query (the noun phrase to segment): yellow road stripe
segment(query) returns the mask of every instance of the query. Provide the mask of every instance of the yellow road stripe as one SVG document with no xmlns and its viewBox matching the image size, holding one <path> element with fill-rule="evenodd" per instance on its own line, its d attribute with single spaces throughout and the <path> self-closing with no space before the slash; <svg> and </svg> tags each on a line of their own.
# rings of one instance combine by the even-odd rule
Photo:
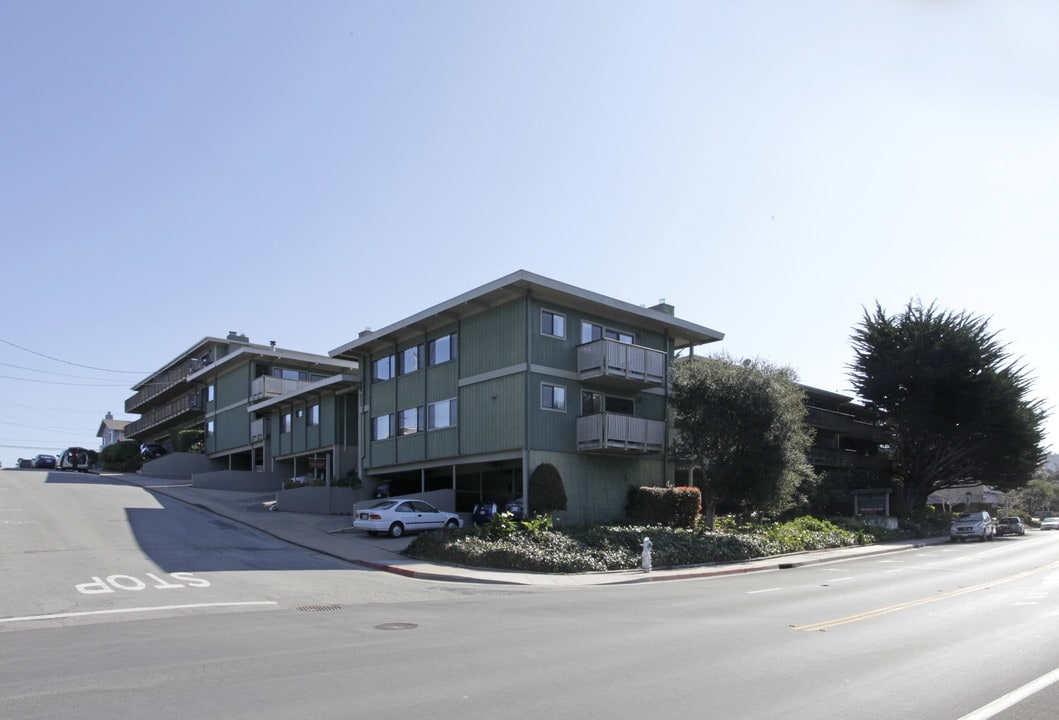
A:
<svg viewBox="0 0 1059 720">
<path fill-rule="evenodd" d="M 878 617 L 911 608 L 938 601 L 956 597 L 1003 584 L 1059 567 L 1059 561 L 1051 564 L 995 580 L 928 597 L 884 607 L 836 619 L 805 625 L 790 625 L 791 629 L 802 631 L 825 631 L 831 628 Z"/>
</svg>

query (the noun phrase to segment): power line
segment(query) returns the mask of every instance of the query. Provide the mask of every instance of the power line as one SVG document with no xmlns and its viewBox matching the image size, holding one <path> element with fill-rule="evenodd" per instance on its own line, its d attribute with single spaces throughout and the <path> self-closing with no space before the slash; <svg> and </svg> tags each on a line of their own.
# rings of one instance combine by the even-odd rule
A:
<svg viewBox="0 0 1059 720">
<path fill-rule="evenodd" d="M 0 362 L 0 366 L 56 376 L 99 381 L 102 382 L 114 382 L 113 378 L 101 378 L 63 373 L 41 370 L 34 368 Z"/>
<path fill-rule="evenodd" d="M 30 382 L 53 385 L 80 387 L 109 388 L 114 388 L 127 387 L 122 383 L 111 384 L 85 383 L 76 383 L 53 381 L 38 379 L 21 378 L 12 376 L 0 375 L 0 378 L 16 380 L 26 382 Z"/>
<path fill-rule="evenodd" d="M 148 372 L 140 371 L 116 370 L 91 366 L 56 358 L 22 346 L 4 339 L 0 337 L 0 342 L 40 357 L 66 364 L 78 367 L 100 371 L 123 374 L 146 375 Z"/>
</svg>

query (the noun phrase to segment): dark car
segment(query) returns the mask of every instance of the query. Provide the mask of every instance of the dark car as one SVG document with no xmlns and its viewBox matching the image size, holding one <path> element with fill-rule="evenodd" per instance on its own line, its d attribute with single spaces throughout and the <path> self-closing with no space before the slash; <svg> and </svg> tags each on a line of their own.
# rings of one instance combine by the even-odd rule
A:
<svg viewBox="0 0 1059 720">
<path fill-rule="evenodd" d="M 19 468 L 33 468 L 33 463 L 32 459 L 24 458 L 18 458 L 17 464 Z"/>
<path fill-rule="evenodd" d="M 86 449 L 78 447 L 72 447 L 63 451 L 59 459 L 58 465 L 58 469 L 63 470 L 72 470 L 80 472 L 86 472 L 89 464 L 89 454 Z"/>
<path fill-rule="evenodd" d="M 145 460 L 149 460 L 158 458 L 168 454 L 168 450 L 162 445 L 155 443 L 143 443 L 140 447 L 141 457 Z"/>
<path fill-rule="evenodd" d="M 504 505 L 504 512 L 510 513 L 515 521 L 522 521 L 524 518 L 524 512 L 525 506 L 523 498 L 520 496 L 508 500 Z"/>
<path fill-rule="evenodd" d="M 1003 517 L 998 520 L 995 531 L 995 536 L 1012 535 L 1025 535 L 1025 525 L 1021 518 L 1017 517 Z"/>
<path fill-rule="evenodd" d="M 38 454 L 32 461 L 32 467 L 39 468 L 54 469 L 57 465 L 57 460 L 55 456 L 47 454 Z"/>
<path fill-rule="evenodd" d="M 501 510 L 502 506 L 502 502 L 488 500 L 479 503 L 474 506 L 472 515 L 473 523 L 478 526 L 482 526 L 490 523 Z"/>
</svg>

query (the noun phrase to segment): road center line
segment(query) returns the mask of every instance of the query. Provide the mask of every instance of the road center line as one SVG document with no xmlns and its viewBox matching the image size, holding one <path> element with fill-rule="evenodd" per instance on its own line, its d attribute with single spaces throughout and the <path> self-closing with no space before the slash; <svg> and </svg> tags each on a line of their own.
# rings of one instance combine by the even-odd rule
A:
<svg viewBox="0 0 1059 720">
<path fill-rule="evenodd" d="M 1059 681 L 1059 668 L 1049 673 L 1036 679 L 1009 693 L 963 716 L 958 720 L 987 720 L 1056 682 Z"/>
<path fill-rule="evenodd" d="M 823 621 L 807 625 L 790 625 L 792 629 L 802 631 L 824 631 L 831 628 L 851 623 L 874 618 L 906 609 L 942 600 L 949 599 L 981 590 L 990 588 L 1035 574 L 1051 570 L 1059 566 L 1059 561 L 1044 566 L 995 580 L 932 596 L 871 610 L 837 619 Z"/>
<path fill-rule="evenodd" d="M 780 591 L 784 588 L 776 587 L 774 588 L 763 589 L 761 590 L 749 591 L 745 594 L 756 594 L 772 592 Z"/>
<path fill-rule="evenodd" d="M 248 602 L 206 603 L 145 607 L 62 613 L 5 618 L 0 618 L 0 623 L 6 623 L 53 619 L 64 619 L 69 618 L 130 613 L 139 613 L 176 610 L 225 607 L 262 606 L 274 606 L 279 604 L 274 601 L 249 601 Z"/>
</svg>

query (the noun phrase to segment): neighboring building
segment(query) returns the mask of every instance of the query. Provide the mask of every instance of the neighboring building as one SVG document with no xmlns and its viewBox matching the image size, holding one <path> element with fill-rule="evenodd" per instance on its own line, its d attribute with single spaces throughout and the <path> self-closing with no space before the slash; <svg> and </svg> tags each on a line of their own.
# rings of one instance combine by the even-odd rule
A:
<svg viewBox="0 0 1059 720">
<path fill-rule="evenodd" d="M 362 474 L 369 485 L 388 483 L 393 493 L 454 489 L 456 510 L 467 513 L 479 499 L 526 494 L 531 471 L 543 462 L 554 465 L 562 476 L 568 498 L 567 518 L 574 521 L 609 520 L 623 516 L 630 487 L 672 484 L 675 472 L 667 451 L 670 428 L 667 387 L 674 353 L 723 339 L 723 333 L 674 317 L 673 308 L 663 302 L 651 308 L 633 305 L 521 270 L 374 332 L 365 330 L 358 338 L 330 352 L 331 356 L 359 363 L 362 370 L 359 449 Z"/>
<path fill-rule="evenodd" d="M 250 405 L 248 409 L 254 416 L 251 422 L 251 442 L 262 442 L 265 464 L 271 469 L 284 468 L 288 477 L 330 480 L 346 477 L 351 471 L 359 475 L 357 454 L 359 374 L 341 373 L 305 384 L 287 393 Z"/>
<path fill-rule="evenodd" d="M 126 412 L 141 414 L 140 419 L 130 422 L 125 429 L 126 436 L 142 442 L 159 443 L 171 448 L 172 433 L 186 429 L 203 429 L 206 457 L 223 463 L 230 470 L 275 470 L 265 418 L 257 418 L 248 408 L 269 399 L 291 394 L 339 374 L 356 372 L 356 364 L 323 356 L 251 343 L 246 336 L 231 331 L 225 339 L 207 337 L 192 346 L 133 388 L 137 393 L 126 401 Z"/>
<path fill-rule="evenodd" d="M 101 438 L 101 450 L 106 447 L 121 441 L 125 439 L 125 429 L 129 422 L 125 420 L 115 420 L 111 412 L 108 411 L 97 433 L 97 437 Z"/>
<path fill-rule="evenodd" d="M 872 411 L 864 406 L 854 402 L 851 397 L 807 386 L 800 385 L 806 395 L 807 416 L 806 421 L 816 432 L 814 443 L 808 454 L 809 461 L 818 472 L 837 472 L 850 476 L 859 477 L 868 482 L 884 479 L 888 481 L 886 461 L 879 456 L 879 448 L 884 440 L 883 431 Z"/>
</svg>

